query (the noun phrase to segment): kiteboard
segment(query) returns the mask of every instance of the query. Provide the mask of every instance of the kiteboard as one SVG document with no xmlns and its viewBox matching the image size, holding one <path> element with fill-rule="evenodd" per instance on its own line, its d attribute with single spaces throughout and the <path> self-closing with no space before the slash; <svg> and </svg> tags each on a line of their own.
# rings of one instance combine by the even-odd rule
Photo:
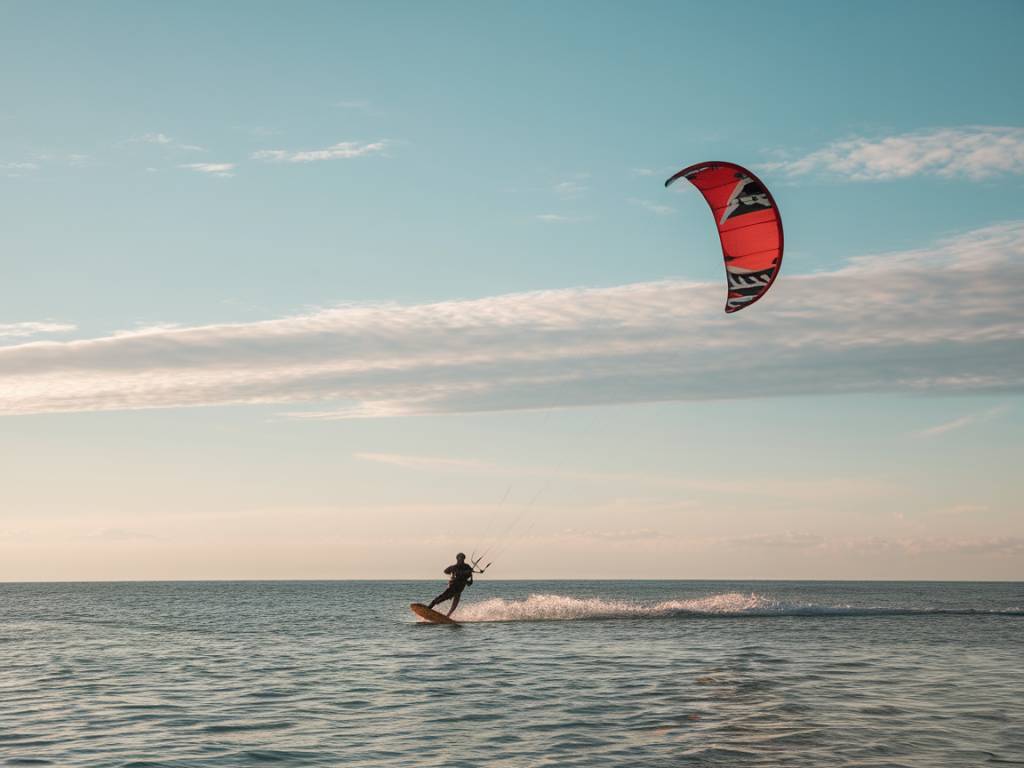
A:
<svg viewBox="0 0 1024 768">
<path fill-rule="evenodd" d="M 458 622 L 453 620 L 447 616 L 419 603 L 411 603 L 410 608 L 413 613 L 429 622 L 437 624 L 446 624 L 459 626 Z"/>
</svg>

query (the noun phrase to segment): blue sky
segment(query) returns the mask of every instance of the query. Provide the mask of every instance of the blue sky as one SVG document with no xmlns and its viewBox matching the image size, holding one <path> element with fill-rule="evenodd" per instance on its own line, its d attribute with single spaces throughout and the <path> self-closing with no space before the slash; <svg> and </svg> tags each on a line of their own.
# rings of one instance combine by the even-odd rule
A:
<svg viewBox="0 0 1024 768">
<path fill-rule="evenodd" d="M 759 578 L 1024 578 L 1023 487 L 1015 471 L 1021 443 L 1022 315 L 1013 286 L 1024 268 L 1024 105 L 1018 93 L 1024 13 L 1019 3 L 702 4 L 522 3 L 506 5 L 195 3 L 0 4 L 0 197 L 6 214 L 0 246 L 0 450 L 10 476 L 0 489 L 0 579 L 429 576 L 457 550 L 484 546 L 511 522 L 494 575 Z M 781 206 L 788 243 L 782 277 L 758 307 L 725 317 L 721 257 L 706 208 L 693 189 L 661 187 L 677 168 L 706 159 L 729 159 L 760 171 Z"/>
</svg>

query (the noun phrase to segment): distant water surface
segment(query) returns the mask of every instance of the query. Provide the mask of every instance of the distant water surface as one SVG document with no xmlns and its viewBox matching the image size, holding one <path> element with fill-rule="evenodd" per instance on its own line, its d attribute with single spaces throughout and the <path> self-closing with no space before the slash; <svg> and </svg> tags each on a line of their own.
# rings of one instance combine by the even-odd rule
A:
<svg viewBox="0 0 1024 768">
<path fill-rule="evenodd" d="M 466 592 L 459 628 L 420 624 L 406 607 L 410 601 L 426 601 L 444 586 L 441 582 L 323 582 L 0 584 L 0 764 L 75 766 L 633 766 L 908 766 L 926 768 L 1024 764 L 1024 584 L 772 582 L 505 582 L 484 579 Z"/>
</svg>

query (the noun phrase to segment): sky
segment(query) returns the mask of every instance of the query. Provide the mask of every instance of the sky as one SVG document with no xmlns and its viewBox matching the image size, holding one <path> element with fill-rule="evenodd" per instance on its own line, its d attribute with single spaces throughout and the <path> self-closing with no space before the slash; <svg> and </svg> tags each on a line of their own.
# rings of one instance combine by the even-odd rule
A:
<svg viewBox="0 0 1024 768">
<path fill-rule="evenodd" d="M 435 578 L 458 550 L 484 555 L 494 578 L 859 579 L 1024 579 L 1024 309 L 1024 99 L 1019 99 L 1024 8 L 1019 2 L 707 3 L 0 2 L 0 580 Z M 730 160 L 755 170 L 774 192 L 787 232 L 782 276 L 759 304 L 727 316 L 721 252 L 706 204 L 690 185 L 662 186 L 676 169 L 705 160 Z"/>
</svg>

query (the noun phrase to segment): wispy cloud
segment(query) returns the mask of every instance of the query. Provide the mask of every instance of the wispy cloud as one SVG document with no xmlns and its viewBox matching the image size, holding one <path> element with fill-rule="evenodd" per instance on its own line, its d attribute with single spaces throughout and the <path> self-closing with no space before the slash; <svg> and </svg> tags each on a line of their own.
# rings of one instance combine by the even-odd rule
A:
<svg viewBox="0 0 1024 768">
<path fill-rule="evenodd" d="M 816 550 L 823 554 L 831 555 L 854 553 L 865 556 L 892 555 L 915 556 L 940 554 L 959 555 L 969 555 L 1018 556 L 1024 554 L 1024 538 L 1016 536 L 960 536 L 886 537 L 882 536 L 848 537 L 839 536 L 827 537 L 808 532 L 789 532 L 781 534 L 768 534 L 703 540 L 704 545 L 715 548 Z"/>
<path fill-rule="evenodd" d="M 932 510 L 932 514 L 955 517 L 958 516 L 968 516 L 980 515 L 988 512 L 990 508 L 986 505 L 970 503 L 961 503 Z"/>
<path fill-rule="evenodd" d="M 380 140 L 373 142 L 340 142 L 324 149 L 310 150 L 293 150 L 269 149 L 256 151 L 251 155 L 252 159 L 265 161 L 299 163 L 307 163 L 327 160 L 346 159 L 351 159 L 384 152 L 389 144 L 386 140 Z"/>
<path fill-rule="evenodd" d="M 135 140 L 142 143 L 148 143 L 162 145 L 170 145 L 174 142 L 170 137 L 165 134 L 158 132 L 154 133 L 148 133 L 136 138 Z"/>
<path fill-rule="evenodd" d="M 991 420 L 1007 412 L 1008 406 L 999 406 L 981 412 L 962 416 L 922 430 L 916 433 L 919 437 L 932 438 L 975 424 Z"/>
<path fill-rule="evenodd" d="M 41 162 L 44 158 L 38 157 L 32 160 L 25 160 L 0 163 L 0 173 L 8 178 L 14 179 L 27 177 L 39 171 L 41 167 Z"/>
<path fill-rule="evenodd" d="M 942 128 L 879 138 L 857 137 L 835 142 L 797 159 L 766 165 L 795 176 L 817 173 L 831 174 L 859 181 L 874 181 L 904 178 L 919 175 L 931 175 L 979 180 L 1003 174 L 1024 174 L 1024 128 L 999 126 L 972 126 L 959 128 Z"/>
<path fill-rule="evenodd" d="M 669 538 L 662 532 L 649 528 L 635 528 L 604 530 L 598 529 L 581 529 L 567 528 L 557 533 L 556 537 L 562 539 L 607 542 L 629 542 L 663 540 Z"/>
<path fill-rule="evenodd" d="M 361 460 L 406 468 L 423 470 L 490 471 L 498 469 L 494 464 L 478 460 L 441 457 L 415 456 L 403 454 L 389 453 L 358 452 L 352 455 Z"/>
<path fill-rule="evenodd" d="M 711 552 L 719 557 L 739 552 L 745 556 L 756 553 L 773 558 L 784 557 L 841 560 L 848 561 L 852 558 L 861 565 L 864 558 L 876 558 L 886 562 L 896 558 L 931 558 L 946 556 L 970 558 L 1018 558 L 1024 555 L 1024 537 L 1011 535 L 1001 536 L 913 536 L 909 537 L 825 535 L 804 531 L 756 534 L 735 537 L 701 536 L 664 532 L 649 528 L 609 530 L 571 528 L 545 534 L 512 533 L 508 539 L 521 544 L 529 543 L 531 549 L 602 542 L 612 545 L 623 545 L 630 549 L 642 547 L 651 551 L 689 553 Z"/>
<path fill-rule="evenodd" d="M 61 154 L 43 153 L 36 153 L 28 159 L 10 162 L 0 163 L 0 173 L 10 178 L 16 178 L 23 177 L 41 170 L 45 167 L 64 166 L 75 168 L 91 167 L 99 163 L 90 155 L 82 153 Z"/>
<path fill-rule="evenodd" d="M 779 534 L 761 534 L 727 538 L 720 541 L 720 543 L 727 546 L 743 548 L 796 549 L 814 548 L 822 546 L 826 541 L 821 535 L 803 532 L 786 532 Z"/>
<path fill-rule="evenodd" d="M 790 502 L 818 502 L 823 499 L 846 498 L 890 498 L 900 490 L 898 486 L 877 477 L 861 475 L 840 477 L 818 476 L 795 481 L 775 476 L 759 476 L 748 474 L 749 484 L 738 484 L 734 481 L 669 473 L 593 471 L 539 465 L 501 464 L 475 459 L 414 455 L 393 452 L 371 453 L 353 453 L 355 458 L 405 469 L 500 475 L 522 480 L 526 478 L 566 480 L 598 485 L 624 485 L 649 488 L 653 493 L 665 491 L 708 494 L 731 497 L 755 495 L 762 499 L 781 499 Z M 635 500 L 613 502 L 634 508 L 638 505 L 646 509 L 665 505 L 665 501 Z M 672 509 L 688 506 L 689 502 L 676 498 L 668 505 Z M 299 416 L 309 416 L 306 411 Z"/>
<path fill-rule="evenodd" d="M 245 125 L 238 128 L 250 136 L 262 139 L 268 138 L 277 135 L 281 132 L 279 129 L 267 126 L 255 125 Z"/>
<path fill-rule="evenodd" d="M 579 222 L 587 220 L 587 217 L 552 213 L 537 214 L 535 218 L 540 221 L 547 223 L 557 224 L 562 223 L 570 223 Z"/>
<path fill-rule="evenodd" d="M 930 554 L 1014 556 L 1024 554 L 1024 538 L 1017 536 L 982 536 L 972 537 L 963 537 L 926 537 L 892 538 L 874 537 L 838 542 L 833 545 L 833 549 L 844 548 L 870 554 L 883 554 L 889 552 L 897 552 L 911 556 Z"/>
<path fill-rule="evenodd" d="M 160 131 L 155 133 L 148 133 L 138 137 L 137 141 L 145 143 L 149 143 L 163 145 L 170 145 L 174 143 L 170 137 Z"/>
<path fill-rule="evenodd" d="M 327 418 L 528 409 L 593 404 L 872 392 L 937 393 L 1024 392 L 1024 322 L 1017 288 L 1024 279 L 1024 221 L 975 231 L 926 249 L 856 258 L 842 270 L 782 277 L 757 309 L 727 317 L 722 313 L 722 284 L 667 281 L 602 288 L 560 289 L 418 305 L 347 306 L 263 322 L 152 329 L 86 340 L 25 343 L 0 349 L 0 413 L 14 414 L 249 403 L 332 403 L 318 414 Z"/>
<path fill-rule="evenodd" d="M 552 188 L 556 196 L 563 200 L 574 200 L 583 196 L 589 189 L 589 187 L 576 180 L 566 180 L 554 184 Z"/>
<path fill-rule="evenodd" d="M 236 166 L 234 163 L 188 163 L 179 165 L 180 168 L 192 170 L 200 173 L 222 177 L 230 177 L 234 175 L 233 171 Z"/>
<path fill-rule="evenodd" d="M 72 324 L 49 321 L 41 322 L 0 323 L 0 340 L 7 338 L 21 339 L 38 335 L 70 332 L 76 330 L 76 326 Z"/>
<path fill-rule="evenodd" d="M 641 207 L 655 214 L 663 216 L 673 214 L 675 209 L 670 206 L 655 203 L 651 201 L 640 199 L 632 198 L 628 201 L 633 204 Z"/>
<path fill-rule="evenodd" d="M 147 541 L 158 541 L 159 537 L 145 532 L 126 528 L 118 528 L 104 527 L 96 529 L 85 534 L 85 538 L 105 541 L 118 542 Z"/>
<path fill-rule="evenodd" d="M 134 138 L 132 142 L 151 144 L 187 151 L 205 151 L 203 147 L 197 145 L 180 142 L 161 132 L 150 132 Z"/>
</svg>

